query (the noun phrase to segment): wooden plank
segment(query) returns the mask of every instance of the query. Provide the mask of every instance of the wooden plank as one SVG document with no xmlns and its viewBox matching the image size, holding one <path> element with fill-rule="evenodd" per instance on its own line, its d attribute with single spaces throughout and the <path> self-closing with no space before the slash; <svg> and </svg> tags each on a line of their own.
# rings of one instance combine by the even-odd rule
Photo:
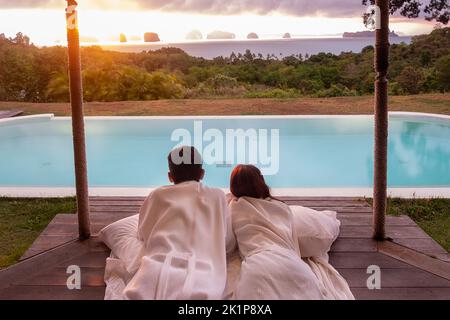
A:
<svg viewBox="0 0 450 320">
<path fill-rule="evenodd" d="M 402 262 L 380 253 L 376 252 L 332 252 L 329 254 L 331 265 L 337 269 L 343 268 L 346 269 L 366 269 L 372 265 L 376 265 L 383 269 L 385 268 L 394 269 L 408 269 L 412 267 L 406 263 Z"/>
<path fill-rule="evenodd" d="M 447 251 L 443 248 L 433 239 L 430 236 L 429 238 L 419 239 L 415 239 L 405 238 L 407 239 L 397 238 L 393 241 L 398 244 L 429 255 L 433 256 L 434 255 L 447 254 Z"/>
<path fill-rule="evenodd" d="M 424 239 L 429 238 L 429 235 L 422 230 L 419 226 L 415 225 L 414 227 L 404 226 L 391 226 L 387 225 L 386 227 L 386 231 L 388 236 L 394 239 L 401 238 L 411 238 L 420 239 L 420 238 Z"/>
<path fill-rule="evenodd" d="M 450 288 L 450 281 L 422 270 L 415 268 L 400 269 L 398 268 L 395 269 L 381 268 L 381 288 L 427 288 L 431 287 L 436 288 Z M 339 272 L 347 281 L 351 288 L 367 288 L 367 280 L 369 276 L 366 268 L 358 269 L 336 268 Z"/>
<path fill-rule="evenodd" d="M 73 264 L 69 262 L 67 267 L 54 268 L 46 270 L 36 275 L 31 278 L 26 279 L 15 284 L 17 286 L 63 286 L 67 291 L 67 280 L 70 275 L 66 273 L 68 266 Z M 104 267 L 100 268 L 96 268 L 80 267 L 81 275 L 81 290 L 87 287 L 105 287 L 104 278 Z"/>
<path fill-rule="evenodd" d="M 339 237 L 342 238 L 362 238 L 371 239 L 372 237 L 372 227 L 370 226 L 350 226 L 342 225 L 340 229 L 340 233 Z"/>
<path fill-rule="evenodd" d="M 102 224 L 107 225 L 118 220 L 128 217 L 135 214 L 128 212 L 96 212 L 91 215 L 91 224 Z M 338 219 L 345 225 L 372 225 L 372 216 L 369 214 L 343 213 L 338 213 Z M 388 216 L 386 220 L 388 225 L 417 226 L 410 218 L 406 216 L 402 216 L 396 217 Z M 53 219 L 52 223 L 71 224 L 77 224 L 78 222 L 76 215 L 68 214 L 59 214 Z"/>
<path fill-rule="evenodd" d="M 98 251 L 90 251 L 87 253 L 78 256 L 74 258 L 69 261 L 58 264 L 57 267 L 66 267 L 70 265 L 76 265 L 82 268 L 101 268 L 104 270 L 106 264 L 106 260 L 110 255 L 109 248 L 108 250 Z"/>
<path fill-rule="evenodd" d="M 311 201 L 313 200 L 307 201 L 296 200 L 292 201 L 285 201 L 286 204 L 290 205 L 294 205 L 308 207 L 342 207 L 363 208 L 370 208 L 370 207 L 367 203 L 359 202 L 353 201 L 355 202 L 347 201 Z"/>
<path fill-rule="evenodd" d="M 377 243 L 375 240 L 371 239 L 349 238 L 338 238 L 333 245 L 330 252 L 377 252 Z"/>
<path fill-rule="evenodd" d="M 388 236 L 395 239 L 400 238 L 410 238 L 425 239 L 429 237 L 424 231 L 417 226 L 393 226 L 387 225 L 386 228 Z M 370 238 L 372 235 L 372 226 L 350 226 L 342 225 L 341 230 L 340 237 L 345 238 Z"/>
<path fill-rule="evenodd" d="M 125 212 L 105 212 L 103 213 L 95 213 L 91 214 L 90 219 L 91 217 L 91 223 L 96 224 L 109 224 L 113 221 L 116 221 L 136 214 Z M 63 214 L 62 215 L 58 215 L 53 219 L 51 223 L 72 224 L 78 224 L 78 220 L 76 216 Z"/>
<path fill-rule="evenodd" d="M 76 238 L 78 235 L 78 225 L 75 223 L 51 223 L 43 234 L 41 235 L 46 236 L 73 236 Z M 91 222 L 91 233 L 94 234 L 98 233 L 102 229 L 114 221 L 112 218 L 109 222 L 103 223 Z"/>
<path fill-rule="evenodd" d="M 33 245 L 33 249 L 38 247 L 43 248 L 47 248 L 50 246 L 54 246 L 54 247 L 62 245 L 75 240 L 79 237 L 76 235 L 42 235 L 37 238 L 37 239 Z"/>
<path fill-rule="evenodd" d="M 354 215 L 350 214 L 344 215 L 340 214 L 342 215 L 338 215 L 338 219 L 340 220 L 343 225 L 352 226 L 365 225 L 370 227 L 373 223 L 373 219 L 371 215 Z M 393 226 L 416 226 L 415 222 L 410 219 L 410 218 L 406 216 L 401 216 L 397 217 L 388 216 L 386 219 L 386 224 Z"/>
<path fill-rule="evenodd" d="M 140 207 L 141 206 L 129 206 L 123 205 L 125 206 L 95 206 L 90 208 L 92 213 L 94 214 L 98 212 L 104 212 L 102 213 L 109 212 L 124 212 L 139 213 Z"/>
<path fill-rule="evenodd" d="M 299 197 L 295 196 L 282 196 L 278 198 L 282 199 L 280 200 L 293 201 L 297 200 L 304 201 L 310 200 L 313 201 L 317 200 L 321 201 L 325 200 L 336 201 L 349 201 L 366 202 L 365 198 L 351 197 L 335 197 L 325 196 L 311 197 L 303 196 Z M 147 197 L 133 196 L 109 196 L 111 197 L 105 196 L 93 196 L 89 198 L 92 201 L 111 201 L 109 200 L 118 201 L 124 201 L 131 200 L 144 201 Z"/>
<path fill-rule="evenodd" d="M 0 119 L 2 119 L 14 117 L 21 115 L 24 113 L 22 110 L 2 110 L 4 111 L 0 111 Z"/>
<path fill-rule="evenodd" d="M 389 241 L 379 242 L 378 246 L 379 252 L 394 258 L 421 269 L 439 276 L 444 278 L 450 281 L 450 266 L 449 264 L 430 257 L 426 255 L 410 249 L 399 245 Z"/>
<path fill-rule="evenodd" d="M 89 197 L 90 201 L 112 201 L 110 200 L 119 201 L 132 201 L 134 200 L 139 201 L 143 201 L 147 198 L 145 197 L 128 197 L 124 196 L 126 197 Z"/>
<path fill-rule="evenodd" d="M 26 277 L 30 277 L 42 270 L 48 269 L 59 263 L 63 263 L 89 251 L 89 241 L 73 241 L 67 244 L 48 251 L 20 262 L 6 269 L 0 271 L 0 290 L 20 280 L 22 280 Z"/>
<path fill-rule="evenodd" d="M 0 299 L 3 300 L 104 300 L 105 288 L 103 287 L 85 287 L 81 290 L 68 290 L 67 287 L 61 286 L 14 286 L 0 292 Z"/>
<path fill-rule="evenodd" d="M 417 288 L 411 287 L 409 288 L 383 288 L 379 290 L 370 290 L 366 288 L 352 288 L 352 292 L 357 300 L 450 300 L 450 288 L 422 288 L 424 287 Z"/>
<path fill-rule="evenodd" d="M 282 197 L 278 197 L 282 200 L 292 201 L 299 200 L 319 200 L 340 201 L 351 201 L 366 202 L 364 198 L 352 197 L 343 197 L 323 196 L 299 196 L 301 197 L 293 196 L 280 196 Z"/>
<path fill-rule="evenodd" d="M 361 207 L 320 207 L 312 206 L 308 208 L 319 211 L 334 211 L 340 213 L 349 213 L 368 214 L 372 214 L 372 210 L 371 208 Z"/>
</svg>

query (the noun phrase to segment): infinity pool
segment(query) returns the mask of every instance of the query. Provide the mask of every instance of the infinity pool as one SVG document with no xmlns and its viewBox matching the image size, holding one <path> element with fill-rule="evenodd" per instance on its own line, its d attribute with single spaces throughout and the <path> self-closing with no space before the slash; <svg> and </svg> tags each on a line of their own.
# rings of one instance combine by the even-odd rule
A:
<svg viewBox="0 0 450 320">
<path fill-rule="evenodd" d="M 270 117 L 182 118 L 86 118 L 89 183 L 91 187 L 149 188 L 167 184 L 167 154 L 179 141 L 182 134 L 190 134 L 193 142 L 197 143 L 212 159 L 206 166 L 206 184 L 218 187 L 227 187 L 232 167 L 246 157 L 263 154 L 255 162 L 266 169 L 268 181 L 273 188 L 365 188 L 372 186 L 373 168 L 373 116 L 313 116 L 309 117 Z M 0 121 L 0 187 L 72 187 L 74 183 L 73 157 L 70 119 L 45 116 L 27 117 Z M 450 187 L 450 119 L 409 114 L 390 114 L 389 156 L 389 187 Z M 233 146 L 229 144 L 228 131 L 237 133 L 241 129 L 241 133 L 257 132 L 257 136 L 244 136 L 245 151 L 234 148 L 234 159 L 227 157 L 233 150 Z"/>
</svg>

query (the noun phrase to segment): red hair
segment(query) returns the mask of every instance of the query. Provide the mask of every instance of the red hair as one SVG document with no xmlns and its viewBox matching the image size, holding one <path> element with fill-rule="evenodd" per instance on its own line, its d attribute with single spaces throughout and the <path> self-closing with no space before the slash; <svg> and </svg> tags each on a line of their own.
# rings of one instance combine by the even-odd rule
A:
<svg viewBox="0 0 450 320">
<path fill-rule="evenodd" d="M 271 195 L 269 186 L 267 185 L 263 176 L 260 170 L 256 167 L 252 165 L 238 165 L 233 171 L 231 175 L 230 184 L 230 188 L 231 192 L 234 196 L 238 198 L 243 197 L 250 197 L 260 199 L 265 199 L 269 198 L 276 199 Z"/>
</svg>

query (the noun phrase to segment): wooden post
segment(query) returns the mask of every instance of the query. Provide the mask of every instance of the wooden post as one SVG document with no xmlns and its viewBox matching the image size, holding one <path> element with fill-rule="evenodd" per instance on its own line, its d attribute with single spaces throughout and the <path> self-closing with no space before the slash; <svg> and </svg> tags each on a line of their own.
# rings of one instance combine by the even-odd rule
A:
<svg viewBox="0 0 450 320">
<path fill-rule="evenodd" d="M 81 71 L 79 36 L 76 7 L 78 3 L 74 0 L 67 0 L 66 18 L 67 22 L 68 55 L 69 67 L 70 97 L 72 112 L 72 122 L 75 169 L 77 203 L 77 207 L 79 227 L 79 235 L 80 239 L 88 239 L 90 236 L 90 222 L 88 186 L 87 168 L 84 121 L 82 80 Z"/>
<path fill-rule="evenodd" d="M 373 237 L 378 240 L 384 240 L 386 236 L 385 231 L 385 219 L 387 203 L 387 167 L 388 145 L 388 86 L 387 75 L 389 64 L 389 0 L 376 0 L 376 4 L 379 8 L 380 18 L 380 24 L 377 28 L 376 33 L 375 58 L 374 60 L 376 73 L 375 90 L 375 137 L 374 160 L 374 186 L 373 219 Z"/>
</svg>

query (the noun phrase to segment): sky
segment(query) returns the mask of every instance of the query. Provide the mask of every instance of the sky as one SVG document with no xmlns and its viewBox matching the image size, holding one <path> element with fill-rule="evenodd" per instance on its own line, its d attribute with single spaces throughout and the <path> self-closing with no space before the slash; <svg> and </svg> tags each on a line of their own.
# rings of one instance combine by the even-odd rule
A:
<svg viewBox="0 0 450 320">
<path fill-rule="evenodd" d="M 286 32 L 299 37 L 339 35 L 347 31 L 365 31 L 361 16 L 366 11 L 360 0 L 182 0 L 78 0 L 79 27 L 82 40 L 94 39 L 104 42 L 112 41 L 118 39 L 120 33 L 124 33 L 129 39 L 142 39 L 144 32 L 157 32 L 162 41 L 169 42 L 183 41 L 190 30 L 199 30 L 204 35 L 215 30 L 228 31 L 236 34 L 237 38 L 245 38 L 248 33 L 255 32 L 262 38 L 278 38 Z M 0 0 L 0 32 L 12 37 L 17 31 L 29 35 L 34 43 L 39 44 L 65 43 L 65 0 Z M 391 30 L 406 35 L 430 33 L 435 24 L 419 19 L 409 20 L 395 15 L 391 20 Z"/>
</svg>

